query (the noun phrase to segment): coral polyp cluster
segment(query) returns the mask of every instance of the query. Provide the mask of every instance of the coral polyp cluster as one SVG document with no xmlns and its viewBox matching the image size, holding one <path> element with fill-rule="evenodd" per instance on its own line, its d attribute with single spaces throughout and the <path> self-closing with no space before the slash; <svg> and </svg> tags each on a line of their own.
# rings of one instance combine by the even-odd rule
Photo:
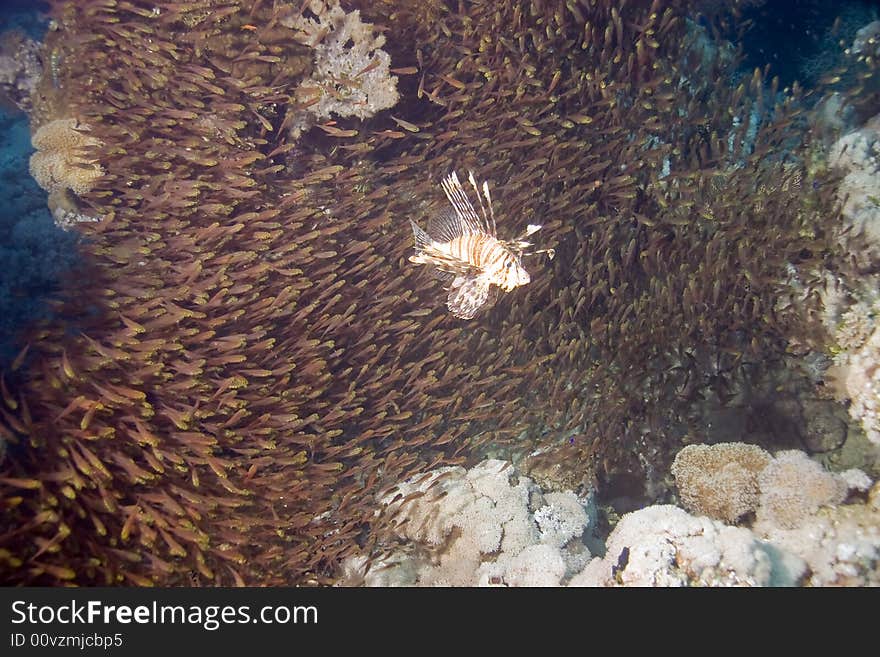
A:
<svg viewBox="0 0 880 657">
<path fill-rule="evenodd" d="M 297 89 L 323 71 L 289 22 L 302 2 L 55 0 L 42 89 L 34 101 L 39 122 L 73 118 L 91 128 L 89 156 L 105 173 L 76 199 L 82 212 L 101 221 L 78 225 L 92 267 L 70 283 L 66 315 L 79 314 L 76 324 L 49 323 L 35 328 L 17 368 L 4 373 L 0 435 L 11 444 L 0 474 L 0 567 L 5 582 L 53 584 L 298 584 L 334 582 L 345 557 L 367 553 L 395 528 L 373 513 L 381 492 L 420 473 L 502 452 L 538 479 L 546 471 L 572 487 L 661 466 L 686 430 L 692 402 L 709 394 L 724 404 L 745 380 L 785 356 L 787 334 L 803 325 L 799 307 L 777 303 L 787 293 L 790 267 L 808 267 L 829 245 L 820 224 L 836 217 L 833 188 L 811 179 L 799 149 L 808 144 L 793 88 L 785 98 L 758 71 L 733 85 L 729 60 L 701 50 L 687 2 L 541 1 L 450 3 L 432 0 L 341 3 L 369 23 L 367 53 L 381 44 L 397 82 L 397 103 L 371 112 L 314 116 Z M 476 322 L 461 322 L 437 306 L 440 284 L 409 265 L 410 224 L 440 207 L 436 184 L 451 171 L 470 169 L 491 182 L 501 233 L 541 223 L 541 247 L 556 248 L 556 259 L 529 268 L 533 279 Z"/>
<path fill-rule="evenodd" d="M 104 173 L 101 166 L 89 158 L 87 149 L 99 146 L 99 142 L 88 136 L 89 126 L 79 125 L 76 119 L 57 119 L 37 129 L 32 138 L 32 144 L 37 149 L 30 159 L 30 173 L 41 187 L 52 194 L 69 190 L 81 195 L 89 191 Z"/>
</svg>

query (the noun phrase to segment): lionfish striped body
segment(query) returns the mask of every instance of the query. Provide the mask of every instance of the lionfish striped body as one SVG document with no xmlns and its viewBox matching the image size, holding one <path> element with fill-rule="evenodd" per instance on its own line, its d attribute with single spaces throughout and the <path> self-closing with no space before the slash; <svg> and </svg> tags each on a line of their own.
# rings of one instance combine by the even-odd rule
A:
<svg viewBox="0 0 880 657">
<path fill-rule="evenodd" d="M 456 174 L 452 173 L 442 181 L 442 187 L 452 207 L 431 220 L 426 231 L 411 220 L 416 252 L 409 260 L 414 263 L 431 265 L 437 275 L 448 283 L 447 306 L 454 316 L 469 320 L 501 290 L 507 292 L 530 282 L 530 276 L 521 263 L 524 248 L 531 245 L 521 239 L 508 242 L 497 239 L 494 213 L 488 187 L 485 181 L 480 189 L 471 173 L 468 181 L 476 193 L 481 213 L 477 214 Z M 524 237 L 541 228 L 530 225 Z"/>
</svg>

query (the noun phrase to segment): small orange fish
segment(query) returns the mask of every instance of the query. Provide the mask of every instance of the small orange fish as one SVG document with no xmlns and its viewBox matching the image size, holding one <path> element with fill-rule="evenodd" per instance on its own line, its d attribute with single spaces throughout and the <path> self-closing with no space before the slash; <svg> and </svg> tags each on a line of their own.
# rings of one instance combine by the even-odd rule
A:
<svg viewBox="0 0 880 657">
<path fill-rule="evenodd" d="M 447 307 L 454 316 L 463 319 L 472 319 L 480 309 L 497 298 L 498 290 L 508 292 L 531 281 L 530 276 L 522 265 L 524 249 L 532 245 L 523 239 L 541 229 L 540 225 L 530 225 L 520 238 L 510 241 L 499 240 L 496 235 L 496 222 L 488 185 L 485 181 L 480 188 L 471 172 L 468 181 L 476 194 L 480 211 L 478 215 L 454 171 L 443 180 L 441 186 L 452 207 L 431 218 L 426 231 L 411 220 L 416 253 L 409 257 L 410 262 L 431 265 L 438 277 L 448 283 Z M 552 256 L 552 250 L 542 250 Z"/>
</svg>

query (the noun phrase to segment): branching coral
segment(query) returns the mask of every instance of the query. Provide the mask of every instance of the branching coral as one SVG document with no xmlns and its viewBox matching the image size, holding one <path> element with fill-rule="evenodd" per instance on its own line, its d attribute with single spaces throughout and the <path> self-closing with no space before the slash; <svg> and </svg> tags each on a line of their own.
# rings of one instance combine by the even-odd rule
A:
<svg viewBox="0 0 880 657">
<path fill-rule="evenodd" d="M 294 30 L 294 37 L 298 42 L 311 48 L 314 53 L 314 70 L 310 78 L 301 84 L 295 94 L 298 102 L 307 108 L 308 114 L 303 114 L 290 126 L 295 139 L 309 125 L 332 116 L 366 118 L 375 115 L 378 111 L 392 107 L 398 102 L 397 78 L 389 73 L 390 55 L 382 48 L 386 38 L 372 24 L 362 22 L 358 10 L 347 12 L 341 7 L 338 0 L 311 0 L 308 5 L 313 18 L 297 12 L 281 22 Z"/>
</svg>

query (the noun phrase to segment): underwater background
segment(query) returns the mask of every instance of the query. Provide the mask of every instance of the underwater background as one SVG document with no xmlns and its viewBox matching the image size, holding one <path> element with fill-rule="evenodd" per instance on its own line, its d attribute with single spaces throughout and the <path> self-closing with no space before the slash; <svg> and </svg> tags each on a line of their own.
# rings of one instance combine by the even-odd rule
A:
<svg viewBox="0 0 880 657">
<path fill-rule="evenodd" d="M 875 2 L 515 0 L 505 1 L 55 0 L 3 3 L 0 21 L 2 207 L 0 226 L 0 583 L 36 585 L 868 585 L 880 583 L 880 332 L 876 323 L 880 277 L 880 6 Z M 443 282 L 413 262 L 412 221 L 423 225 L 448 205 L 439 181 L 471 171 L 489 186 L 500 239 L 512 240 L 529 225 L 542 226 L 529 240 L 556 257 L 524 256 L 530 282 L 500 295 L 471 321 L 450 314 Z"/>
</svg>

